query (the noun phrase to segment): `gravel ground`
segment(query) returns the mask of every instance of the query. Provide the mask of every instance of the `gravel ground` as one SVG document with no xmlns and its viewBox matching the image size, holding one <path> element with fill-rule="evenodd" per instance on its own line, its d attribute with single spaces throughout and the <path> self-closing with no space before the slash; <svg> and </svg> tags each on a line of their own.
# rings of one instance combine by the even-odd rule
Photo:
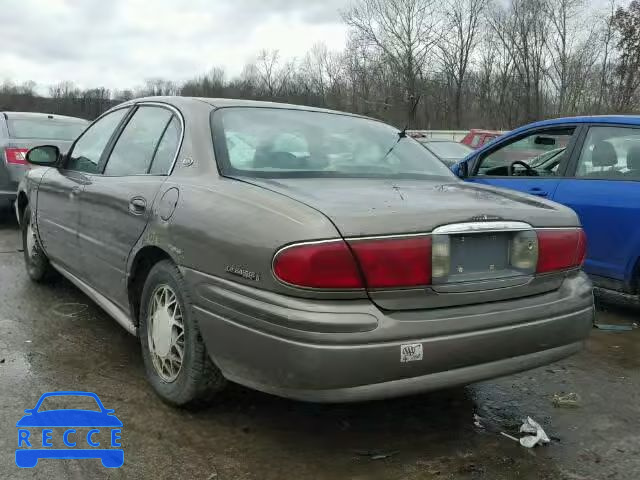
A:
<svg viewBox="0 0 640 480">
<path fill-rule="evenodd" d="M 0 221 L 0 479 L 83 479 L 104 478 L 171 479 L 407 479 L 640 479 L 640 328 L 623 334 L 594 330 L 585 351 L 564 361 L 532 371 L 459 389 L 389 401 L 344 405 L 317 405 L 290 401 L 233 386 L 208 409 L 197 412 L 174 410 L 160 402 L 145 381 L 138 343 L 77 289 L 63 279 L 48 287 L 30 283 L 24 270 L 17 226 L 9 217 Z M 124 424 L 122 433 L 126 464 L 120 469 L 104 469 L 98 460 L 41 460 L 35 469 L 18 469 L 13 461 L 17 438 L 16 423 L 25 408 L 32 408 L 43 392 L 72 389 L 96 392 L 107 408 L 113 408 Z M 553 441 L 547 446 L 529 450 L 499 433 L 517 434 L 519 424 L 527 415 L 540 422 Z M 640 321 L 639 312 L 608 307 L 597 312 L 599 322 L 628 324 Z M 553 396 L 572 392 L 580 396 L 577 408 L 554 407 Z M 474 425 L 474 414 L 481 416 L 480 426 Z"/>
</svg>

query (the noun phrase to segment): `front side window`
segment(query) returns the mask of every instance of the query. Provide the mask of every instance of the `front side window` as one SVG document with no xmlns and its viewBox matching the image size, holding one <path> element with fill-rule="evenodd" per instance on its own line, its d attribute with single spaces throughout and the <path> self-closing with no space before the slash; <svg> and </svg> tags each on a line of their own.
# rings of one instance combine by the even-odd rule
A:
<svg viewBox="0 0 640 480">
<path fill-rule="evenodd" d="M 309 111 L 267 108 L 235 107 L 219 109 L 212 114 L 212 127 L 214 131 L 214 140 L 222 172 L 228 174 L 276 178 L 297 176 L 316 177 L 415 178 L 436 177 L 455 178 L 449 169 L 440 162 L 417 142 L 407 136 L 400 136 L 397 129 L 373 120 L 352 116 Z"/>
<path fill-rule="evenodd" d="M 103 174 L 109 176 L 120 176 L 146 174 L 150 166 L 162 135 L 172 116 L 172 112 L 164 108 L 152 106 L 143 106 L 138 108 L 122 132 L 110 155 Z"/>
<path fill-rule="evenodd" d="M 562 162 L 566 157 L 566 150 L 575 131 L 575 127 L 565 127 L 561 128 L 535 132 L 496 149 L 481 158 L 477 172 L 477 176 L 558 176 L 558 170 Z"/>
<path fill-rule="evenodd" d="M 640 129 L 617 127 L 593 127 L 590 128 L 582 148 L 576 172 L 576 177 L 613 179 L 622 180 L 640 180 Z"/>
<path fill-rule="evenodd" d="M 88 128 L 75 145 L 70 155 L 66 165 L 66 169 L 89 173 L 98 173 L 98 166 L 102 155 L 115 130 L 126 114 L 128 109 L 122 108 L 104 116 Z"/>
</svg>

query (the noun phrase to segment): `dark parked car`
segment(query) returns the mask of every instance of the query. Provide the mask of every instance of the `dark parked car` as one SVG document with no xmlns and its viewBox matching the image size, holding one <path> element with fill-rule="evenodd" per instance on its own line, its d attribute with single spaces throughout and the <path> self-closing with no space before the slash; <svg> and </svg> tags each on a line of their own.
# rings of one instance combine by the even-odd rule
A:
<svg viewBox="0 0 640 480">
<path fill-rule="evenodd" d="M 135 100 L 116 107 L 94 122 L 64 156 L 54 147 L 37 147 L 28 153 L 30 163 L 49 167 L 32 169 L 22 183 L 18 201 L 27 270 L 33 281 L 45 281 L 55 270 L 66 276 L 133 334 L 138 335 L 149 380 L 163 400 L 179 406 L 207 398 L 222 388 L 226 379 L 281 396 L 314 401 L 352 401 L 396 396 L 468 383 L 539 366 L 578 352 L 592 327 L 593 308 L 590 281 L 580 270 L 586 242 L 574 211 L 550 201 L 497 188 L 464 183 L 405 133 L 373 119 L 313 108 L 248 101 L 167 97 Z"/>
<path fill-rule="evenodd" d="M 470 154 L 473 150 L 472 148 L 459 142 L 448 140 L 434 140 L 417 138 L 416 140 L 448 167 L 452 166 L 463 159 Z"/>
<path fill-rule="evenodd" d="M 38 113 L 2 112 L 0 116 L 0 147 L 2 158 L 0 162 L 0 209 L 6 204 L 15 200 L 18 185 L 27 168 L 26 154 L 31 147 L 45 143 L 58 146 L 62 150 L 66 150 L 78 136 L 89 125 L 88 121 L 78 118 Z"/>
</svg>

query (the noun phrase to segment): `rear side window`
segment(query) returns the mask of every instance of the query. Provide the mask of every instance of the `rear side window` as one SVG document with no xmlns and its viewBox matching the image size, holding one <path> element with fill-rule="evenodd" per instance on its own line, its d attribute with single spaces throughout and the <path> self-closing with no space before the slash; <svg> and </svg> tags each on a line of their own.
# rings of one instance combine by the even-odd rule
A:
<svg viewBox="0 0 640 480">
<path fill-rule="evenodd" d="M 640 180 L 640 129 L 620 127 L 591 127 L 584 142 L 577 168 L 576 177 L 609 179 L 618 180 Z"/>
<path fill-rule="evenodd" d="M 104 172 L 108 176 L 121 176 L 146 174 L 152 162 L 154 154 L 167 125 L 171 119 L 172 112 L 164 108 L 152 106 L 141 106 L 135 113 L 122 132 L 111 153 Z"/>
<path fill-rule="evenodd" d="M 174 115 L 168 125 L 164 133 L 156 151 L 151 168 L 149 173 L 157 175 L 168 175 L 172 166 L 179 146 L 181 133 L 181 124 L 177 117 Z"/>
<path fill-rule="evenodd" d="M 482 139 L 482 136 L 477 134 L 473 136 L 471 142 L 471 146 L 475 148 L 476 147 L 480 146 L 480 143 Z"/>
<path fill-rule="evenodd" d="M 54 119 L 43 118 L 39 119 L 14 119 L 8 118 L 7 125 L 10 138 L 73 141 L 82 133 L 87 126 L 88 122 L 79 121 L 75 122 L 71 121 L 61 121 Z"/>
</svg>

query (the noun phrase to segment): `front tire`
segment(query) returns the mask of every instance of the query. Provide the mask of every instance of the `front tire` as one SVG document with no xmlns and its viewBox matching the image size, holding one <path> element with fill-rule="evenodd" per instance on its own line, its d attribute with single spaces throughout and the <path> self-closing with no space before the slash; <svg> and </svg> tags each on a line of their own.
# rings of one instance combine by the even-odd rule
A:
<svg viewBox="0 0 640 480">
<path fill-rule="evenodd" d="M 34 226 L 32 222 L 32 214 L 29 206 L 27 206 L 24 212 L 21 224 L 23 249 L 26 269 L 29 276 L 34 282 L 41 283 L 45 283 L 56 274 L 41 246 L 37 237 Z"/>
<path fill-rule="evenodd" d="M 187 286 L 178 268 L 170 260 L 163 260 L 152 268 L 147 278 L 142 292 L 139 325 L 139 335 L 147 378 L 161 399 L 171 405 L 181 407 L 192 407 L 206 404 L 218 392 L 224 388 L 226 381 L 220 371 L 210 359 L 193 314 L 192 304 Z"/>
</svg>

